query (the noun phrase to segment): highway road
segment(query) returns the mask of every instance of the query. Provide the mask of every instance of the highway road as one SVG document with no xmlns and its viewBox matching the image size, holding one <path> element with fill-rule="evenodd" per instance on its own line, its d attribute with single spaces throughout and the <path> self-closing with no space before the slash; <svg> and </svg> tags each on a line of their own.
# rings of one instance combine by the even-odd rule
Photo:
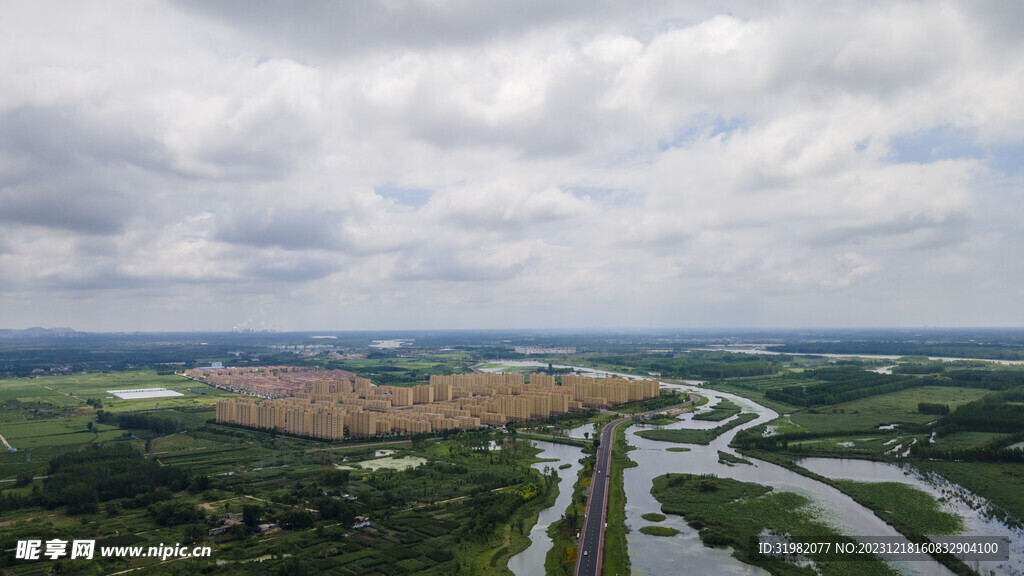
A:
<svg viewBox="0 0 1024 576">
<path fill-rule="evenodd" d="M 595 576 L 600 574 L 603 554 L 603 543 L 606 524 L 607 505 L 610 476 L 611 456 L 615 430 L 618 425 L 629 421 L 632 417 L 626 417 L 611 422 L 602 429 L 599 447 L 586 510 L 586 514 L 579 542 L 575 575 L 580 576 Z"/>
<path fill-rule="evenodd" d="M 610 477 L 611 458 L 615 432 L 618 426 L 631 420 L 634 416 L 626 416 L 608 424 L 601 430 L 600 443 L 584 520 L 579 543 L 575 576 L 595 576 L 601 573 L 604 538 L 607 521 L 607 506 Z M 693 405 L 697 400 L 697 396 L 691 395 L 688 403 L 666 408 L 662 408 L 643 414 L 648 415 L 658 412 L 687 405 Z"/>
</svg>

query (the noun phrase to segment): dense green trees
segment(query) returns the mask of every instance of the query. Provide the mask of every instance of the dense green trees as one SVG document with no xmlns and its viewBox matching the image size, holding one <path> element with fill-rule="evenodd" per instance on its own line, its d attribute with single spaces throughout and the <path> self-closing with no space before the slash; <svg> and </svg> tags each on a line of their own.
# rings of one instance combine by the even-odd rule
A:
<svg viewBox="0 0 1024 576">
<path fill-rule="evenodd" d="M 780 364 L 789 360 L 789 357 L 736 354 L 711 351 L 694 351 L 679 357 L 653 357 L 646 355 L 628 355 L 600 356 L 592 359 L 597 362 L 614 365 L 630 366 L 639 371 L 658 372 L 665 378 L 716 378 L 747 377 L 774 374 L 780 370 Z"/>
<path fill-rule="evenodd" d="M 96 512 L 99 502 L 119 498 L 130 498 L 162 488 L 178 490 L 189 484 L 189 478 L 187 472 L 174 467 L 162 466 L 156 462 L 143 458 L 142 454 L 125 444 L 108 444 L 104 445 L 92 445 L 81 451 L 67 453 L 51 460 L 48 474 L 38 498 L 39 504 L 51 508 L 66 504 L 71 514 Z"/>
<path fill-rule="evenodd" d="M 115 414 L 101 410 L 97 411 L 97 419 L 100 423 L 116 425 L 123 429 L 149 430 L 158 434 L 168 434 L 177 432 L 183 429 L 182 423 L 174 418 L 143 413 L 129 413 Z"/>
<path fill-rule="evenodd" d="M 1024 386 L 990 394 L 976 401 L 962 405 L 941 420 L 937 429 L 938 434 L 943 435 L 958 431 L 1016 433 L 1024 432 Z"/>
<path fill-rule="evenodd" d="M 508 520 L 523 502 L 522 497 L 512 492 L 497 492 L 487 491 L 476 494 L 469 502 L 473 509 L 473 520 L 464 532 L 464 537 L 473 541 L 487 541 L 496 526 Z"/>
<path fill-rule="evenodd" d="M 881 374 L 870 372 L 854 366 L 837 366 L 816 369 L 789 375 L 789 379 L 813 381 L 808 385 L 796 385 L 767 390 L 764 394 L 766 398 L 798 406 L 810 406 L 841 403 L 927 384 L 932 379 Z"/>
<path fill-rule="evenodd" d="M 974 388 L 981 388 L 995 390 L 1002 390 L 1024 385 L 1024 373 L 1018 369 L 960 369 L 952 370 L 945 371 L 944 375 L 948 377 L 954 386 Z"/>
<path fill-rule="evenodd" d="M 253 529 L 259 524 L 264 509 L 260 506 L 255 504 L 247 504 L 243 506 L 242 512 L 243 522 L 248 528 Z"/>
<path fill-rule="evenodd" d="M 195 522 L 203 519 L 205 516 L 202 510 L 190 504 L 173 500 L 155 504 L 149 507 L 149 512 L 160 526 L 175 526 Z"/>
<path fill-rule="evenodd" d="M 947 415 L 950 411 L 949 406 L 945 404 L 920 402 L 918 405 L 918 412 L 925 414 Z"/>
<path fill-rule="evenodd" d="M 319 512 L 322 520 L 335 519 L 344 524 L 350 524 L 354 519 L 357 514 L 349 502 L 334 498 L 325 496 L 316 499 L 311 503 Z"/>
</svg>

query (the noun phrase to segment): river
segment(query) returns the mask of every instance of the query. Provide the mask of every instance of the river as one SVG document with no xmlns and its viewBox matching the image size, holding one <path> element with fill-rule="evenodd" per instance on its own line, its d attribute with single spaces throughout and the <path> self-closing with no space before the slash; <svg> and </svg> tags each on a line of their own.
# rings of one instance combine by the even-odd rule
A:
<svg viewBox="0 0 1024 576">
<path fill-rule="evenodd" d="M 643 439 L 635 433 L 644 428 L 635 426 L 627 430 L 627 443 L 638 448 L 628 454 L 639 466 L 625 470 L 624 477 L 627 498 L 626 521 L 629 532 L 627 541 L 634 574 L 674 574 L 673 567 L 682 562 L 696 567 L 696 573 L 739 574 L 765 574 L 719 551 L 704 547 L 693 529 L 680 522 L 672 526 L 683 531 L 679 536 L 670 539 L 642 534 L 639 528 L 650 523 L 641 518 L 643 513 L 660 511 L 660 506 L 650 494 L 653 478 L 668 472 L 683 472 L 695 474 L 711 474 L 746 482 L 752 482 L 801 494 L 813 502 L 819 519 L 845 534 L 852 536 L 887 536 L 900 537 L 899 533 L 869 510 L 834 488 L 776 465 L 747 457 L 754 464 L 730 466 L 718 462 L 718 450 L 737 455 L 727 446 L 738 431 L 772 420 L 778 416 L 774 411 L 741 397 L 721 392 L 663 383 L 662 386 L 692 392 L 696 391 L 711 398 L 710 406 L 723 399 L 728 399 L 739 405 L 744 411 L 759 414 L 757 419 L 733 429 L 719 437 L 706 446 L 688 444 L 689 452 L 676 453 L 665 450 L 675 444 Z M 894 564 L 903 574 L 952 574 L 947 568 L 933 561 Z M 693 421 L 688 417 L 665 428 L 705 428 L 704 421 Z"/>
<path fill-rule="evenodd" d="M 639 527 L 651 524 L 640 516 L 646 512 L 660 512 L 660 506 L 650 493 L 654 477 L 670 472 L 709 474 L 765 485 L 801 494 L 813 501 L 819 519 L 850 536 L 890 536 L 902 538 L 897 531 L 874 514 L 835 488 L 773 464 L 747 457 L 754 465 L 729 466 L 718 462 L 718 450 L 737 455 L 728 445 L 737 432 L 777 418 L 777 413 L 748 399 L 731 394 L 697 387 L 662 382 L 661 387 L 710 396 L 709 406 L 727 398 L 742 407 L 743 411 L 759 414 L 757 419 L 729 431 L 705 446 L 687 444 L 688 452 L 670 452 L 665 449 L 676 444 L 643 439 L 635 434 L 642 426 L 632 426 L 626 431 L 627 442 L 637 448 L 628 454 L 639 466 L 624 470 L 624 483 L 627 499 L 626 509 L 627 541 L 633 575 L 677 574 L 681 565 L 693 573 L 736 574 L 767 574 L 762 570 L 731 558 L 730 551 L 705 547 L 693 529 L 680 517 L 671 515 L 661 525 L 677 528 L 681 534 L 671 538 L 651 536 L 639 532 Z M 968 534 L 1007 535 L 1011 537 L 1011 556 L 1017 563 L 983 566 L 1000 574 L 1016 575 L 1024 573 L 1017 566 L 1023 556 L 1017 552 L 1024 544 L 1024 532 L 1012 530 L 997 522 L 984 524 L 967 505 L 959 507 L 951 504 L 946 507 L 964 517 Z M 934 561 L 892 563 L 900 572 L 906 574 L 953 574 L 947 568 Z M 838 461 L 833 466 L 825 462 L 807 462 L 824 476 L 844 478 L 858 461 Z M 872 476 L 872 470 L 861 468 L 857 479 L 878 478 L 873 481 L 897 481 L 900 477 L 913 484 L 912 476 L 888 469 L 876 468 L 877 476 Z M 965 502 L 984 500 L 961 488 L 936 477 L 929 492 L 956 491 Z M 717 426 L 723 422 L 694 421 L 690 413 L 665 428 L 707 428 Z M 501 361 L 504 366 L 541 366 L 541 363 L 526 361 Z M 610 373 L 579 367 L 572 367 L 584 373 Z M 630 375 L 614 374 L 621 377 L 638 378 Z M 542 571 L 542 557 L 537 569 Z"/>
<path fill-rule="evenodd" d="M 970 566 L 983 574 L 991 573 L 1014 575 L 1024 574 L 1024 532 L 1018 529 L 1011 528 L 986 514 L 990 504 L 987 500 L 936 474 L 925 474 L 908 464 L 897 464 L 855 459 L 821 458 L 804 458 L 797 462 L 800 466 L 823 476 L 867 482 L 896 482 L 913 486 L 930 494 L 941 502 L 943 510 L 960 516 L 964 522 L 964 530 L 959 534 L 967 536 L 1002 536 L 1010 539 L 1010 560 L 1005 562 L 969 562 Z"/>
<path fill-rule="evenodd" d="M 558 488 L 559 492 L 554 504 L 540 512 L 537 523 L 532 528 L 530 534 L 531 543 L 530 547 L 509 559 L 508 568 L 518 576 L 529 576 L 543 573 L 546 555 L 553 545 L 551 538 L 547 535 L 547 529 L 554 522 L 560 519 L 570 504 L 574 485 L 582 466 L 579 461 L 584 455 L 581 447 L 534 440 L 535 445 L 543 450 L 537 457 L 545 459 L 557 459 L 557 461 L 535 463 L 532 467 L 543 472 L 548 467 L 554 469 L 559 478 Z M 563 464 L 569 464 L 570 468 L 560 469 Z"/>
</svg>

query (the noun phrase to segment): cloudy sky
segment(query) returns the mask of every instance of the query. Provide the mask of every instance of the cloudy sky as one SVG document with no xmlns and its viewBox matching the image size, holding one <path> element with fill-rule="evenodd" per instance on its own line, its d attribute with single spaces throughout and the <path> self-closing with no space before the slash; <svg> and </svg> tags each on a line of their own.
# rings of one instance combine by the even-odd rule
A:
<svg viewBox="0 0 1024 576">
<path fill-rule="evenodd" d="M 279 329 L 871 326 L 1024 326 L 1024 4 L 1017 2 L 627 2 L 523 0 L 449 0 L 368 2 L 141 0 L 129 2 L 5 2 L 0 32 L 0 327 L 67 326 L 89 331 Z"/>
</svg>

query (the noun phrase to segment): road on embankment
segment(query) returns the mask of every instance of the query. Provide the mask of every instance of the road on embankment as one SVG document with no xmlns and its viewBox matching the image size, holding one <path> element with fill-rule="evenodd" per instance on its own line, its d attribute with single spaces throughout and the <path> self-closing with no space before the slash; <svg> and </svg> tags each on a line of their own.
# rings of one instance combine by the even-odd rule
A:
<svg viewBox="0 0 1024 576">
<path fill-rule="evenodd" d="M 611 477 L 611 460 L 616 428 L 633 420 L 634 415 L 628 415 L 609 423 L 602 429 L 593 476 L 577 553 L 576 576 L 596 576 L 601 573 L 603 554 L 604 535 L 606 528 L 608 494 Z M 693 406 L 697 400 L 697 396 L 691 395 L 689 402 L 666 408 L 662 408 L 645 413 L 647 415 L 689 405 Z"/>
<path fill-rule="evenodd" d="M 602 561 L 612 452 L 615 430 L 620 425 L 632 420 L 632 415 L 611 422 L 602 429 L 586 512 L 579 543 L 575 575 L 580 576 L 595 576 L 600 574 Z"/>
</svg>

